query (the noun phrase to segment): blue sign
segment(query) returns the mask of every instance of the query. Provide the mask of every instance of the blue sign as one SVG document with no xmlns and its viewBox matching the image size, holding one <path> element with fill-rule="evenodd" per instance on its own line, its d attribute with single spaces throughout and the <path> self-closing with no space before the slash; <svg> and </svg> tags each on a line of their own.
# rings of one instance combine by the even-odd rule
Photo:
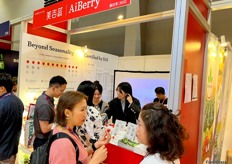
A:
<svg viewBox="0 0 232 164">
<path fill-rule="evenodd" d="M 10 35 L 10 21 L 7 21 L 0 24 L 0 37 L 1 37 L 5 36 Z"/>
</svg>

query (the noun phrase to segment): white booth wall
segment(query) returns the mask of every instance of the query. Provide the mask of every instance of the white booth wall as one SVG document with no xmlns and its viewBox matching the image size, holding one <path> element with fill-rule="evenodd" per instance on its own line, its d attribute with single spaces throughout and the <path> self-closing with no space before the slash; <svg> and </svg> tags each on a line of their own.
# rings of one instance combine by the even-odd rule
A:
<svg viewBox="0 0 232 164">
<path fill-rule="evenodd" d="M 122 82 L 129 82 L 132 87 L 133 96 L 139 99 L 142 108 L 145 104 L 149 103 L 153 102 L 153 101 L 156 96 L 154 90 L 157 87 L 163 87 L 167 96 L 169 94 L 170 72 L 171 55 L 153 55 L 151 56 L 137 56 L 123 57 L 119 57 L 118 62 L 118 69 L 114 74 L 114 97 L 116 97 L 117 96 L 116 91 L 117 85 Z"/>
<path fill-rule="evenodd" d="M 122 70 L 137 71 L 170 71 L 171 65 L 171 55 L 169 54 L 159 55 L 139 56 L 133 56 L 123 57 L 119 57 L 118 62 L 118 70 Z"/>
<path fill-rule="evenodd" d="M 113 77 L 114 70 L 117 69 L 117 65 L 118 57 L 113 55 L 89 49 L 84 55 L 83 50 L 83 48 L 77 46 L 48 39 L 29 34 L 23 33 L 22 38 L 22 45 L 19 58 L 19 85 L 19 96 L 24 103 L 24 105 L 28 105 L 31 103 L 35 103 L 35 101 L 41 93 L 47 89 L 49 81 L 53 76 L 62 75 L 67 81 L 67 86 L 66 91 L 72 91 L 76 89 L 80 83 L 85 80 L 89 80 L 93 81 L 98 80 L 104 87 L 104 92 L 103 99 L 108 102 L 112 99 Z M 80 54 L 81 51 L 83 54 Z"/>
</svg>

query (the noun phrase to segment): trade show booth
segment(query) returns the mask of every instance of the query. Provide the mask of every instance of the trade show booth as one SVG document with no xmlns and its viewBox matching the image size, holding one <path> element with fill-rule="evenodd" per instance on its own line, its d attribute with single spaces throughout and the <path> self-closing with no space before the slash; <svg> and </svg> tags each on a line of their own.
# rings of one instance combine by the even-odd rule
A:
<svg viewBox="0 0 232 164">
<path fill-rule="evenodd" d="M 115 97 L 116 86 L 123 81 L 129 82 L 132 86 L 135 97 L 139 98 L 142 105 L 152 101 L 155 97 L 154 89 L 158 86 L 164 87 L 167 92 L 168 100 L 168 108 L 172 109 L 173 113 L 180 111 L 180 119 L 190 138 L 185 142 L 186 152 L 181 160 L 183 164 L 188 163 L 192 164 L 201 163 L 205 164 L 214 161 L 226 161 L 226 150 L 232 149 L 231 136 L 228 130 L 232 123 L 230 118 L 232 111 L 229 107 L 232 99 L 232 89 L 231 85 L 232 79 L 232 49 L 230 43 L 222 45 L 223 40 L 211 33 L 209 24 L 210 8 L 208 1 L 191 1 L 179 0 L 175 2 L 175 9 L 130 18 L 120 21 L 109 22 L 71 30 L 71 21 L 74 17 L 66 17 L 61 23 L 58 12 L 46 22 L 46 14 L 41 17 L 44 21 L 39 22 L 38 14 L 42 11 L 49 14 L 52 9 L 67 5 L 72 6 L 71 2 L 65 0 L 55 4 L 35 11 L 34 16 L 31 15 L 10 21 L 11 29 L 10 37 L 0 39 L 0 72 L 9 71 L 8 67 L 9 57 L 13 58 L 10 69 L 15 70 L 8 72 L 18 77 L 18 95 L 25 105 L 23 128 L 19 146 L 18 163 L 27 162 L 32 149 L 33 135 L 33 113 L 35 101 L 42 92 L 47 89 L 49 80 L 52 76 L 59 75 L 64 76 L 68 83 L 66 91 L 76 90 L 79 83 L 84 80 L 99 81 L 103 87 L 103 99 L 108 102 Z M 147 55 L 135 56 L 138 51 L 136 41 L 127 47 L 128 39 L 125 43 L 124 51 L 127 56 L 118 56 L 89 48 L 88 45 L 84 46 L 70 44 L 70 36 L 107 29 L 113 29 L 119 27 L 126 27 L 127 32 L 134 36 L 140 23 L 169 19 L 174 17 L 171 54 Z M 108 155 L 106 162 L 110 164 L 119 163 L 137 163 L 141 162 L 145 154 L 141 152 L 147 148 L 128 150 L 119 146 L 116 141 L 112 140 L 111 144 L 107 145 Z M 121 6 L 117 6 L 116 2 L 109 4 L 111 10 L 118 7 L 129 7 L 138 3 L 128 0 L 119 1 Z M 77 7 L 73 6 L 71 12 L 76 17 L 96 13 L 89 11 L 75 15 Z M 118 140 L 122 139 L 122 133 L 126 132 L 127 128 L 122 128 L 120 134 L 114 134 Z M 106 9 L 99 10 L 95 12 L 106 12 Z M 12 63 L 18 65 L 13 67 Z M 140 40 L 136 35 L 136 40 Z M 17 52 L 9 50 L 19 50 Z"/>
</svg>

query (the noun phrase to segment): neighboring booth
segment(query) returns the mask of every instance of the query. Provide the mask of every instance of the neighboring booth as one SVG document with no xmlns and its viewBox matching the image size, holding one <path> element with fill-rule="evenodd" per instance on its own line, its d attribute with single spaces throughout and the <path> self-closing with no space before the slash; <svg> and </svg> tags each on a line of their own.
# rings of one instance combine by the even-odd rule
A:
<svg viewBox="0 0 232 164">
<path fill-rule="evenodd" d="M 12 30 L 10 26 L 10 22 L 9 21 L 5 21 L 7 22 L 0 23 L 0 49 L 4 49 L 11 50 L 11 38 Z"/>
<path fill-rule="evenodd" d="M 0 49 L 0 73 L 7 73 L 11 74 L 11 75 L 13 79 L 17 79 L 18 75 L 18 67 L 19 53 L 18 51 L 14 51 L 5 49 Z"/>
<path fill-rule="evenodd" d="M 201 122 L 202 120 L 200 135 L 201 155 L 202 159 L 200 160 L 205 164 L 207 160 L 212 161 L 220 161 L 225 163 L 226 159 L 225 154 L 230 145 L 226 150 L 225 143 L 232 143 L 227 139 L 228 135 L 225 130 L 227 120 L 230 120 L 230 114 L 231 112 L 229 104 L 232 94 L 231 95 L 232 71 L 232 53 L 230 44 L 228 43 L 225 44 L 215 36 L 213 34 L 209 34 L 208 39 L 208 44 L 206 57 L 205 72 L 204 71 L 205 77 L 203 85 L 203 107 L 201 113 L 202 117 Z M 227 127 L 232 124 L 227 123 Z"/>
</svg>

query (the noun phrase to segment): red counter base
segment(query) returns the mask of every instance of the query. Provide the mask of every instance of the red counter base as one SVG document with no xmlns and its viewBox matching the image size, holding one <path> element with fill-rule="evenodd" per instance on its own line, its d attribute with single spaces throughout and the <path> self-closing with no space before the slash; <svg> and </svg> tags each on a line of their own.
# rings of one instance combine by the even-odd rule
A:
<svg viewBox="0 0 232 164">
<path fill-rule="evenodd" d="M 108 151 L 107 158 L 105 162 L 107 164 L 138 164 L 142 161 L 144 157 L 131 151 L 125 149 L 114 145 L 112 144 L 107 144 L 106 146 Z"/>
</svg>

